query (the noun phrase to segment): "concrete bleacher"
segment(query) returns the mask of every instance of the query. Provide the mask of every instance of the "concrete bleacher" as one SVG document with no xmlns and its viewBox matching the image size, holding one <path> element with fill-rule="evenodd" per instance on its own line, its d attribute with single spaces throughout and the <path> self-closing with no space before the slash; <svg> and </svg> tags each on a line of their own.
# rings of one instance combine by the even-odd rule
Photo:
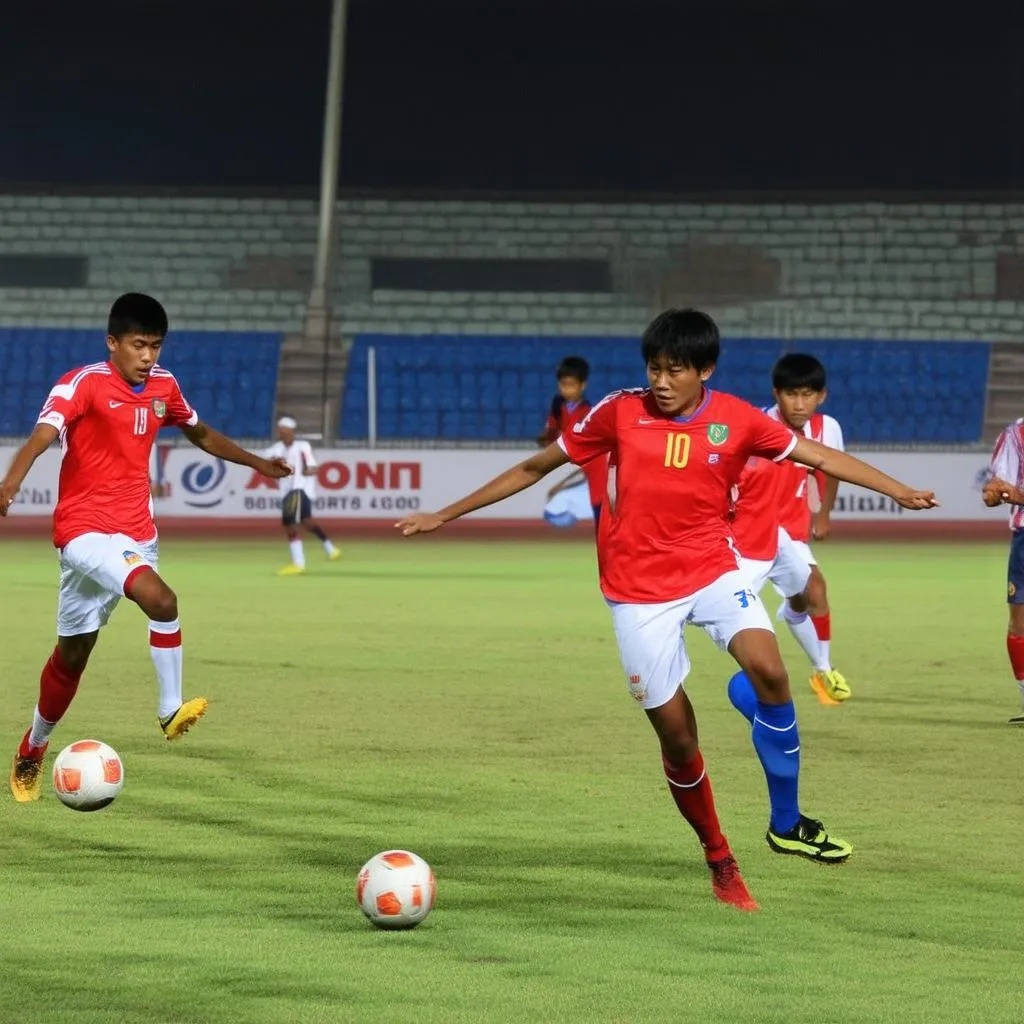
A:
<svg viewBox="0 0 1024 1024">
<path fill-rule="evenodd" d="M 592 400 L 618 388 L 644 385 L 644 372 L 637 338 L 586 338 L 362 335 L 354 340 L 342 400 L 341 437 L 350 440 L 367 438 L 369 401 L 368 354 L 372 347 L 376 356 L 377 436 L 382 440 L 421 439 L 506 441 L 533 438 L 541 429 L 555 385 L 553 370 L 564 355 L 584 356 L 593 367 L 588 393 Z M 799 349 L 820 356 L 831 376 L 827 410 L 841 421 L 852 444 L 971 444 L 982 439 L 990 345 L 974 342 L 892 342 L 822 339 L 800 342 Z M 760 406 L 771 402 L 770 370 L 777 357 L 794 346 L 778 340 L 729 338 L 712 384 Z"/>
<path fill-rule="evenodd" d="M 267 437 L 271 432 L 281 344 L 281 334 L 261 332 L 235 333 L 226 332 L 178 331 L 169 342 L 163 364 L 174 373 L 186 397 L 208 423 L 238 437 Z M 28 328 L 0 329 L 0 436 L 22 436 L 30 432 L 51 385 L 70 369 L 106 358 L 104 334 L 95 330 Z"/>
</svg>

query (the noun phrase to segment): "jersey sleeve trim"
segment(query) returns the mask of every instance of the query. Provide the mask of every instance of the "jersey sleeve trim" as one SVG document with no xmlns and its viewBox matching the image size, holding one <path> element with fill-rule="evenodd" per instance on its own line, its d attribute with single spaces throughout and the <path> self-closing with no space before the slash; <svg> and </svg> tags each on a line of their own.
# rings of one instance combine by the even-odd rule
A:
<svg viewBox="0 0 1024 1024">
<path fill-rule="evenodd" d="M 780 454 L 772 459 L 773 462 L 779 463 L 787 458 L 793 451 L 797 443 L 798 439 L 796 435 L 792 435 L 789 443 L 784 451 Z"/>
</svg>

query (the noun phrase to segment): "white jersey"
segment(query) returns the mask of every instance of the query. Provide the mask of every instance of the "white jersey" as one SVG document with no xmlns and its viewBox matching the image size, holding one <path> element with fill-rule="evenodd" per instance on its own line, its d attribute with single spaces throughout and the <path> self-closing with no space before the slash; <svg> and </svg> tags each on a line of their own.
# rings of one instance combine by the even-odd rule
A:
<svg viewBox="0 0 1024 1024">
<path fill-rule="evenodd" d="M 1019 488 L 1024 488 L 1024 417 L 1008 425 L 1001 433 L 995 445 L 989 468 L 990 475 Z M 1010 505 L 1010 527 L 1014 530 L 1024 529 L 1024 506 Z"/>
<path fill-rule="evenodd" d="M 845 451 L 844 439 L 842 429 L 838 421 L 829 415 L 816 413 L 808 419 L 803 428 L 804 436 L 828 447 L 841 451 Z M 777 404 L 765 410 L 768 415 L 779 422 L 784 422 Z"/>
<path fill-rule="evenodd" d="M 296 440 L 288 447 L 280 440 L 265 451 L 264 456 L 269 459 L 278 458 L 283 459 L 292 468 L 292 476 L 281 482 L 284 491 L 301 490 L 313 501 L 316 497 L 316 475 L 305 475 L 305 471 L 316 467 L 317 463 L 310 443 L 303 440 Z"/>
</svg>

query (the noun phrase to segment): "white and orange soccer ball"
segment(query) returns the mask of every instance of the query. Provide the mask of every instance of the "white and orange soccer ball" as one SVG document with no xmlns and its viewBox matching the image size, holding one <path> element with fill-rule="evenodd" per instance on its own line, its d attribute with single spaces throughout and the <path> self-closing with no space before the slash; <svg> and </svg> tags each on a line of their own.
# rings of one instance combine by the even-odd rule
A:
<svg viewBox="0 0 1024 1024">
<path fill-rule="evenodd" d="M 106 807 L 117 797 L 124 783 L 124 768 L 120 757 L 112 747 L 98 740 L 87 739 L 78 741 L 66 747 L 58 754 L 53 767 L 53 785 L 58 798 L 65 806 L 78 811 L 94 811 Z"/>
<path fill-rule="evenodd" d="M 425 860 L 416 854 L 402 850 L 389 850 L 377 854 L 368 861 L 359 872 L 356 889 L 357 900 L 364 915 L 377 927 L 389 930 L 412 929 L 425 919 L 433 908 L 436 895 L 436 886 L 433 872 Z"/>
</svg>

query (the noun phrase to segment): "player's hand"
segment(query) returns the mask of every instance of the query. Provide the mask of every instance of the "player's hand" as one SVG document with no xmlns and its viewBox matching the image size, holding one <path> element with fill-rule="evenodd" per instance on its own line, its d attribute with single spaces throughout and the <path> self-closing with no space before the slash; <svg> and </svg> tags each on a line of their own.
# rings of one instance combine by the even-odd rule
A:
<svg viewBox="0 0 1024 1024">
<path fill-rule="evenodd" d="M 814 518 L 812 525 L 812 536 L 814 540 L 821 541 L 827 540 L 830 534 L 831 525 L 830 518 L 827 514 L 819 513 Z"/>
<path fill-rule="evenodd" d="M 5 481 L 0 481 L 0 517 L 6 516 L 18 493 L 18 489 L 9 484 Z"/>
<path fill-rule="evenodd" d="M 940 506 L 939 502 L 932 491 L 923 491 L 907 488 L 892 497 L 900 506 L 909 510 L 923 510 Z"/>
<path fill-rule="evenodd" d="M 257 470 L 263 475 L 270 478 L 277 479 L 283 478 L 292 475 L 292 470 L 288 463 L 280 458 L 276 458 L 269 460 L 261 459 Z"/>
<path fill-rule="evenodd" d="M 984 504 L 989 507 L 996 507 L 1004 503 L 1019 503 L 1017 499 L 1021 497 L 1016 488 L 999 478 L 993 477 L 984 487 L 982 493 Z"/>
<path fill-rule="evenodd" d="M 404 536 L 411 536 L 415 534 L 432 532 L 444 525 L 445 521 L 435 513 L 416 513 L 397 522 L 394 527 L 401 531 Z"/>
</svg>

